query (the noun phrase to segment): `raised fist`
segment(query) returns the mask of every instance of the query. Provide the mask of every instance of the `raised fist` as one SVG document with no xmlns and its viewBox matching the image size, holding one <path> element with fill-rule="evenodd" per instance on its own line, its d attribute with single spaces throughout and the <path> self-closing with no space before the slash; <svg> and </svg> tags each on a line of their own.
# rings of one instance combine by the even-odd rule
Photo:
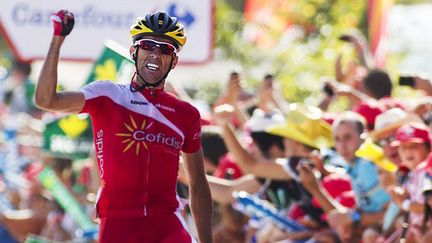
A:
<svg viewBox="0 0 432 243">
<path fill-rule="evenodd" d="M 51 19 L 53 22 L 54 31 L 54 35 L 65 36 L 69 35 L 72 30 L 74 26 L 74 17 L 73 13 L 69 12 L 66 10 L 61 10 L 51 15 Z"/>
</svg>

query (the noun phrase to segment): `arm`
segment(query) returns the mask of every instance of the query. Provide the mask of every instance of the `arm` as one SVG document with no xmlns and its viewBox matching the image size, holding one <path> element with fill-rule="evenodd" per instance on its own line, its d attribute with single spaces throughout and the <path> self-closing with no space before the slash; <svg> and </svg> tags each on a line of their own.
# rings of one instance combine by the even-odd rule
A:
<svg viewBox="0 0 432 243">
<path fill-rule="evenodd" d="M 277 163 L 273 161 L 263 160 L 258 160 L 241 145 L 234 132 L 231 126 L 227 122 L 222 126 L 223 130 L 223 139 L 230 153 L 234 156 L 235 160 L 241 168 L 243 172 L 247 173 L 251 173 L 259 177 L 262 177 L 274 179 L 291 179 L 288 173 L 286 173 L 284 169 L 282 164 Z"/>
<path fill-rule="evenodd" d="M 318 202 L 321 207 L 325 213 L 329 213 L 332 209 L 338 209 L 338 211 L 346 211 L 345 207 L 341 205 L 329 195 L 326 189 L 320 186 L 312 170 L 308 165 L 304 164 L 299 164 L 298 168 L 299 172 L 299 176 L 301 184 L 307 189 Z"/>
<path fill-rule="evenodd" d="M 393 202 L 402 209 L 411 213 L 423 214 L 425 209 L 423 203 L 421 203 L 415 202 L 410 200 L 409 194 L 407 190 L 397 186 L 392 188 L 391 188 L 389 192 Z M 409 204 L 403 207 L 404 201 L 408 200 Z M 403 208 L 406 207 L 408 208 Z"/>
<path fill-rule="evenodd" d="M 0 223 L 6 227 L 12 236 L 16 239 L 21 239 L 29 234 L 38 234 L 42 228 L 45 222 L 45 218 L 42 217 L 35 214 L 33 210 L 29 209 L 24 209 L 20 210 L 12 210 L 4 211 L 0 216 Z"/>
<path fill-rule="evenodd" d="M 212 176 L 207 175 L 207 178 L 209 185 L 212 197 L 213 200 L 219 203 L 224 204 L 228 204 L 234 202 L 234 199 L 232 195 L 233 191 L 245 191 L 251 194 L 255 193 L 259 191 L 261 185 L 259 183 L 255 178 L 255 176 L 251 175 L 245 175 L 240 178 L 233 181 L 219 178 Z"/>
<path fill-rule="evenodd" d="M 52 38 L 48 53 L 42 68 L 37 84 L 35 94 L 35 104 L 41 109 L 50 111 L 71 112 L 78 112 L 83 108 L 85 101 L 84 95 L 80 92 L 56 92 L 57 84 L 57 72 L 60 50 L 67 34 L 63 35 L 59 34 L 54 34 Z M 56 17 L 63 16 L 62 22 L 66 24 L 73 20 L 73 15 L 65 11 L 59 11 L 64 15 L 55 15 Z"/>
<path fill-rule="evenodd" d="M 370 69 L 374 68 L 374 61 L 367 42 L 365 38 L 359 34 L 357 36 L 353 36 L 351 41 L 357 53 L 357 56 L 362 65 L 368 69 Z"/>
<path fill-rule="evenodd" d="M 274 179 L 290 179 L 291 177 L 285 171 L 282 164 L 279 164 L 272 161 L 264 160 L 259 160 L 250 153 L 241 145 L 239 140 L 238 140 L 230 123 L 230 118 L 234 108 L 227 109 L 229 105 L 223 105 L 215 108 L 214 119 L 217 124 L 222 127 L 222 136 L 226 146 L 227 146 L 228 150 L 234 157 L 236 162 L 240 167 L 244 173 L 250 173 L 260 177 L 264 177 Z"/>
<path fill-rule="evenodd" d="M 202 149 L 199 149 L 197 152 L 184 154 L 184 161 L 185 169 L 189 185 L 191 211 L 197 228 L 198 236 L 200 243 L 212 243 L 212 202 L 209 187 L 206 179 L 204 170 Z"/>
<path fill-rule="evenodd" d="M 249 218 L 247 216 L 240 212 L 236 210 L 230 205 L 224 204 L 225 205 L 220 205 L 221 221 L 222 223 L 228 230 L 236 232 L 241 231 L 243 226 L 247 223 Z"/>
<path fill-rule="evenodd" d="M 425 92 L 427 94 L 425 95 L 431 96 L 432 94 L 432 84 L 431 80 L 427 79 L 428 78 L 418 76 L 414 76 L 415 82 L 414 88 L 418 90 L 421 90 Z"/>
<path fill-rule="evenodd" d="M 380 211 L 375 213 L 363 213 L 360 223 L 360 225 L 364 226 L 368 226 L 378 224 L 382 224 L 382 222 L 385 212 L 385 210 Z"/>
<path fill-rule="evenodd" d="M 331 227 L 336 228 L 339 226 L 352 226 L 353 222 L 351 217 L 351 213 L 354 211 L 350 209 L 351 210 L 346 210 L 342 212 L 338 210 L 332 210 L 328 215 L 328 221 Z M 359 222 L 359 225 L 364 226 L 369 226 L 378 224 L 382 224 L 382 221 L 385 213 L 385 209 L 375 213 L 363 213 L 361 214 L 361 218 Z"/>
<path fill-rule="evenodd" d="M 347 85 L 341 84 L 339 84 L 335 86 L 336 95 L 339 96 L 344 96 L 348 98 L 351 104 L 351 105 L 355 105 L 362 101 L 368 102 L 372 103 L 377 101 L 373 98 L 362 92 Z"/>
</svg>

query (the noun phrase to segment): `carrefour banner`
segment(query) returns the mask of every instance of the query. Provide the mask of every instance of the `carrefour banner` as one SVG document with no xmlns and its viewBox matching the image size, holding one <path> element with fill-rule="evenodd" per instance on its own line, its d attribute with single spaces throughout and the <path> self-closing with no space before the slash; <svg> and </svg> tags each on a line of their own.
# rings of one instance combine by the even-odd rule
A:
<svg viewBox="0 0 432 243">
<path fill-rule="evenodd" d="M 60 0 L 56 1 L 48 0 L 1 0 L 0 5 L 0 29 L 5 35 L 7 41 L 17 56 L 21 59 L 25 60 L 42 59 L 46 54 L 49 46 L 52 30 L 50 16 L 53 12 L 63 9 L 71 10 L 76 16 L 75 28 L 64 44 L 62 52 L 62 57 L 75 60 L 94 60 L 97 56 L 106 40 L 111 39 L 123 46 L 128 48 L 131 44 L 129 29 L 138 17 L 157 10 L 163 10 L 176 17 L 185 25 L 185 30 L 188 38 L 186 46 L 182 51 L 180 61 L 184 63 L 200 63 L 208 60 L 211 56 L 213 25 L 213 0 L 149 0 L 145 1 L 133 0 L 107 0 L 103 1 L 91 0 Z"/>
</svg>

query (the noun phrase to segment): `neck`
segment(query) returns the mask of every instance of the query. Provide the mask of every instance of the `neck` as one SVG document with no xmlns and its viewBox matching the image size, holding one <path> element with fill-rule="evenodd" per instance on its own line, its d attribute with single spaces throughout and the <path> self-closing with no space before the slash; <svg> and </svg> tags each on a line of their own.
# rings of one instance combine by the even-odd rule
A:
<svg viewBox="0 0 432 243">
<path fill-rule="evenodd" d="M 155 89 L 162 89 L 164 88 L 165 80 L 163 80 L 158 86 L 154 87 L 146 86 L 146 88 Z M 139 86 L 145 85 L 145 83 L 137 74 L 137 77 L 135 79 L 136 84 Z"/>
</svg>

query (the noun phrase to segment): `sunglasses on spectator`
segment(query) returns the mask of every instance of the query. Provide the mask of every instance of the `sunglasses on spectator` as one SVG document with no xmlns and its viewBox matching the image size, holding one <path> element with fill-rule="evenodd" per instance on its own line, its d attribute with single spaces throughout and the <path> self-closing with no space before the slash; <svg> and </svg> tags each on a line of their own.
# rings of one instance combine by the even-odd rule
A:
<svg viewBox="0 0 432 243">
<path fill-rule="evenodd" d="M 396 139 L 395 136 L 389 136 L 389 137 L 382 139 L 378 140 L 377 143 L 379 146 L 384 147 L 391 144 Z"/>
<path fill-rule="evenodd" d="M 150 52 L 155 50 L 157 47 L 163 54 L 168 55 L 172 55 L 175 53 L 177 53 L 177 50 L 174 45 L 171 44 L 167 42 L 161 42 L 150 39 L 142 39 L 135 42 L 134 46 Z"/>
</svg>

